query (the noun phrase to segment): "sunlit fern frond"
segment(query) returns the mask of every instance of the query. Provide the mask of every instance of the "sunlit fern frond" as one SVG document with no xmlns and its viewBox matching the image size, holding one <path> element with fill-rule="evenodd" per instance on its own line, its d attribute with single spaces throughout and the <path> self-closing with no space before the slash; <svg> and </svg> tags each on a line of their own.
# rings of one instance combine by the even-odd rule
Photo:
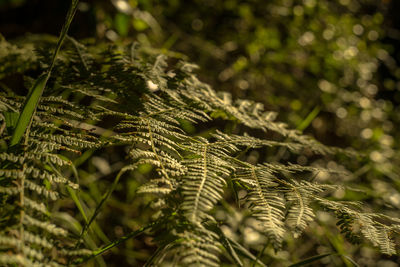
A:
<svg viewBox="0 0 400 267">
<path fill-rule="evenodd" d="M 293 179 L 284 183 L 284 189 L 285 197 L 288 202 L 288 213 L 286 217 L 286 222 L 290 228 L 293 232 L 295 237 L 298 237 L 308 225 L 312 221 L 314 220 L 315 214 L 311 204 L 314 200 L 314 196 L 323 191 L 327 189 L 333 189 L 336 187 L 328 185 L 317 184 L 306 181 L 297 181 Z"/>
<path fill-rule="evenodd" d="M 130 155 L 133 160 L 138 164 L 150 164 L 156 167 L 161 178 L 171 190 L 175 188 L 176 183 L 173 177 L 182 175 L 187 171 L 187 167 L 179 162 L 180 156 L 179 152 L 180 148 L 180 143 L 188 137 L 180 127 L 180 120 L 194 121 L 205 121 L 210 118 L 203 112 L 187 106 L 183 106 L 177 99 L 169 99 L 167 95 L 165 100 L 155 95 L 144 95 L 144 110 L 137 116 L 131 116 L 125 119 L 118 124 L 115 129 L 119 131 L 123 137 L 125 141 L 133 145 Z M 153 187 L 155 192 L 160 190 L 153 186 L 154 183 L 161 184 L 161 180 L 155 180 L 141 188 L 141 192 L 146 192 L 151 193 Z M 162 192 L 168 192 L 166 188 Z"/>
<path fill-rule="evenodd" d="M 210 111 L 217 110 L 221 110 L 234 117 L 244 125 L 250 128 L 273 132 L 298 144 L 316 153 L 324 155 L 329 154 L 335 154 L 339 152 L 345 154 L 354 155 L 355 153 L 350 150 L 344 150 L 332 147 L 325 146 L 314 139 L 308 136 L 302 134 L 296 130 L 289 129 L 285 123 L 275 121 L 276 113 L 267 111 L 264 110 L 263 104 L 248 100 L 238 100 L 234 102 L 230 94 L 228 93 L 218 93 L 215 91 L 208 85 L 198 80 L 196 76 L 192 72 L 193 68 L 189 65 L 181 62 L 181 70 L 186 74 L 185 83 L 186 86 L 181 90 L 181 94 L 193 101 L 197 102 L 205 109 Z"/>
<path fill-rule="evenodd" d="M 212 218 L 206 213 L 212 209 L 218 200 L 222 198 L 223 190 L 226 183 L 226 177 L 228 177 L 233 169 L 230 163 L 226 159 L 229 153 L 236 149 L 232 144 L 226 143 L 211 143 L 203 138 L 197 138 L 196 142 L 190 143 L 187 148 L 191 153 L 190 157 L 184 160 L 184 164 L 188 170 L 186 174 L 182 178 L 182 192 L 184 196 L 181 207 L 189 221 L 193 223 L 199 224 L 203 221 Z"/>
<path fill-rule="evenodd" d="M 260 223 L 263 230 L 275 248 L 280 248 L 285 231 L 284 218 L 285 220 L 285 201 L 282 194 L 276 190 L 277 183 L 274 180 L 273 173 L 263 166 L 254 166 L 246 163 L 247 166 L 238 169 L 235 178 L 246 186 L 248 193 L 247 200 L 251 203 L 250 208 L 252 214 Z"/>
<path fill-rule="evenodd" d="M 376 213 L 368 213 L 361 211 L 361 207 L 352 203 L 348 203 L 339 201 L 334 201 L 316 197 L 316 198 L 321 205 L 334 212 L 338 220 L 337 225 L 340 227 L 341 231 L 350 242 L 359 243 L 361 235 L 377 247 L 384 253 L 389 255 L 396 254 L 395 243 L 392 235 L 400 233 L 399 219 Z"/>
</svg>

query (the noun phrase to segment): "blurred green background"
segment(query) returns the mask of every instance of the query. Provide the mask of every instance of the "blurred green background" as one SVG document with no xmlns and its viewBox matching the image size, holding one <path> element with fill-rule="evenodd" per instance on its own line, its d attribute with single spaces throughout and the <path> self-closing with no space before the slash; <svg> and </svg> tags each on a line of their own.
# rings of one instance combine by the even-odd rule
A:
<svg viewBox="0 0 400 267">
<path fill-rule="evenodd" d="M 218 90 L 231 92 L 235 98 L 247 98 L 263 103 L 266 108 L 277 112 L 279 119 L 329 145 L 351 147 L 367 155 L 362 159 L 340 162 L 327 159 L 326 166 L 335 169 L 348 169 L 352 174 L 344 179 L 330 182 L 345 183 L 363 189 L 364 193 L 341 191 L 335 197 L 345 200 L 361 200 L 374 210 L 398 217 L 400 213 L 400 154 L 399 150 L 400 94 L 400 1 L 391 0 L 269 0 L 194 0 L 190 1 L 176 0 L 163 1 L 141 0 L 94 0 L 81 2 L 70 30 L 70 36 L 92 42 L 110 41 L 121 44 L 136 41 L 158 48 L 163 52 L 187 59 L 199 65 L 198 76 Z M 264 262 L 272 266 L 279 266 L 317 254 L 329 252 L 345 253 L 361 266 L 399 266 L 400 258 L 381 255 L 370 246 L 351 246 L 337 232 L 333 218 L 321 211 L 316 222 L 298 241 L 288 236 L 283 251 L 276 253 L 266 250 L 261 256 Z M 23 38 L 25 34 L 34 33 L 58 35 L 70 1 L 38 0 L 0 0 L 0 33 L 7 39 Z M 147 197 L 134 195 L 135 190 L 150 170 L 142 169 L 134 174 L 135 179 L 124 179 L 99 220 L 99 229 L 112 229 L 107 232 L 108 237 L 99 230 L 97 236 L 104 241 L 121 236 L 129 229 L 139 227 L 152 216 Z M 76 163 L 81 169 L 83 199 L 90 208 L 98 201 L 91 196 L 101 195 L 125 160 L 120 150 L 104 151 L 88 162 L 85 154 Z M 141 266 L 156 248 L 150 237 L 143 237 L 127 242 L 103 257 L 108 266 Z M 229 219 L 232 229 L 243 234 L 241 241 L 256 255 L 263 250 L 264 237 L 252 228 L 245 218 L 239 218 L 233 210 Z M 316 266 L 353 266 L 347 258 L 331 256 L 323 259 Z M 299 164 L 308 164 L 308 157 L 300 156 L 296 159 Z M 321 174 L 315 178 L 322 182 L 328 178 Z M 285 158 L 285 150 L 281 153 L 278 158 Z"/>
</svg>

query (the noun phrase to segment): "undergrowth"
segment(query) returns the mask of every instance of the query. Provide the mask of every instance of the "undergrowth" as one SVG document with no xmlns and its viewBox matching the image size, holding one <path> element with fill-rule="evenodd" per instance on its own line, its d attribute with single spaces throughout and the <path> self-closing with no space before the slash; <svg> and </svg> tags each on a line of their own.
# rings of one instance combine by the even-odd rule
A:
<svg viewBox="0 0 400 267">
<path fill-rule="evenodd" d="M 400 232 L 400 219 L 365 210 L 360 202 L 336 201 L 332 194 L 346 185 L 317 183 L 313 178 L 321 172 L 334 176 L 346 176 L 347 172 L 326 169 L 315 164 L 306 166 L 290 163 L 290 155 L 304 154 L 312 158 L 362 158 L 357 152 L 326 146 L 274 119 L 277 114 L 263 110 L 263 105 L 245 99 L 233 100 L 228 93 L 218 93 L 209 86 L 196 78 L 194 65 L 151 48 L 134 44 L 123 46 L 108 44 L 82 44 L 68 36 L 61 50 L 57 51 L 62 42 L 53 37 L 32 35 L 12 43 L 2 39 L 0 43 L 0 129 L 1 141 L 0 200 L 0 265 L 5 266 L 52 266 L 80 264 L 145 231 L 154 238 L 158 248 L 148 261 L 146 266 L 172 263 L 193 266 L 219 266 L 222 257 L 228 257 L 232 264 L 243 266 L 246 258 L 262 266 L 262 262 L 221 228 L 229 224 L 217 218 L 217 211 L 226 197 L 235 196 L 240 212 L 255 219 L 257 230 L 267 237 L 268 245 L 277 250 L 281 249 L 286 235 L 300 236 L 315 217 L 316 210 L 330 211 L 336 218 L 339 229 L 350 242 L 357 244 L 365 238 L 384 254 L 396 254 L 394 235 Z M 128 235 L 104 245 L 94 242 L 88 232 L 96 226 L 96 220 L 121 179 L 136 179 L 131 173 L 144 166 L 152 166 L 151 178 L 140 186 L 136 193 L 154 195 L 152 207 L 156 211 L 148 224 Z M 73 161 L 86 152 L 93 157 L 99 149 L 125 147 L 130 162 L 122 167 L 94 210 L 86 212 L 79 197 L 79 172 Z M 36 78 L 43 73 L 48 75 L 37 101 L 24 127 L 20 126 L 25 109 L 41 80 Z M 73 199 L 82 220 L 78 225 L 69 219 L 79 214 L 69 214 L 60 209 L 60 199 Z M 261 153 L 289 152 L 286 160 L 276 157 L 250 157 L 254 152 Z M 193 126 L 202 131 L 189 131 L 187 125 Z M 23 127 L 19 138 L 15 138 L 18 127 Z"/>
</svg>

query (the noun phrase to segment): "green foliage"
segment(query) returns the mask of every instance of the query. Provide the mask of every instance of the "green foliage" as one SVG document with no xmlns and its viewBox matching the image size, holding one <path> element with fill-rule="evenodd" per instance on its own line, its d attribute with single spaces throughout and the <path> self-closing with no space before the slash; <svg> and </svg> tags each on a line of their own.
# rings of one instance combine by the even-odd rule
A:
<svg viewBox="0 0 400 267">
<path fill-rule="evenodd" d="M 399 187 L 397 161 L 393 148 L 397 117 L 391 113 L 397 98 L 393 76 L 383 82 L 376 75 L 378 68 L 387 68 L 389 74 L 398 77 L 396 64 L 380 41 L 386 35 L 381 11 L 368 11 L 366 7 L 385 7 L 370 1 L 235 1 L 168 1 L 168 5 L 146 1 L 116 1 L 107 7 L 102 0 L 92 4 L 73 1 L 60 37 L 29 35 L 11 42 L 0 40 L 0 266 L 55 266 L 120 264 L 154 266 L 223 266 L 227 265 L 248 266 L 284 265 L 299 266 L 328 259 L 337 265 L 358 265 L 351 259 L 370 244 L 395 261 L 400 229 L 400 221 L 395 210 L 388 203 L 395 205 Z M 115 41 L 109 44 L 86 39 L 80 42 L 66 35 L 76 9 L 87 12 L 92 6 L 97 19 L 97 35 Z M 329 131 L 362 152 L 327 146 L 302 133 L 312 125 L 318 137 L 328 124 L 338 128 Z M 171 46 L 201 63 L 201 68 L 184 60 L 187 56 L 169 51 Z M 234 94 L 213 90 L 204 79 L 220 89 L 229 89 Z M 25 1 L 7 1 L 4 5 L 24 5 Z M 139 42 L 127 42 L 134 31 Z M 395 99 L 379 99 L 389 91 Z M 276 120 L 278 115 L 298 129 Z M 115 14 L 105 12 L 111 5 L 117 8 Z M 265 110 L 264 105 L 278 109 L 279 113 Z M 159 44 L 161 49 L 152 48 L 151 44 Z M 297 112 L 284 112 L 289 108 Z"/>
<path fill-rule="evenodd" d="M 345 236 L 362 235 L 385 254 L 396 253 L 391 233 L 399 233 L 400 220 L 376 213 L 365 212 L 352 202 L 337 201 L 329 195 L 342 187 L 335 184 L 323 184 L 313 181 L 312 177 L 321 171 L 333 176 L 343 174 L 316 166 L 305 166 L 274 160 L 271 156 L 254 160 L 248 158 L 253 152 L 286 150 L 295 155 L 307 153 L 319 158 L 324 155 L 352 157 L 357 156 L 355 152 L 328 147 L 274 119 L 274 113 L 264 111 L 262 104 L 247 100 L 233 101 L 228 93 L 217 93 L 208 85 L 200 81 L 193 72 L 194 65 L 168 57 L 153 49 L 133 45 L 126 48 L 101 45 L 83 46 L 72 38 L 68 39 L 57 60 L 43 96 L 40 100 L 30 131 L 25 133 L 25 143 L 15 147 L 7 147 L 15 125 L 7 125 L 6 114 L 20 112 L 24 99 L 7 85 L 7 78 L 18 75 L 24 79 L 27 86 L 32 83 L 32 75 L 48 64 L 47 50 L 38 50 L 39 46 L 50 49 L 55 42 L 32 36 L 15 46 L 2 40 L 0 46 L 10 50 L 2 52 L 1 63 L 9 62 L 12 56 L 15 64 L 3 69 L 4 81 L 0 97 L 2 150 L 1 155 L 1 245 L 0 260 L 3 265 L 61 265 L 80 262 L 102 253 L 121 241 L 116 241 L 102 247 L 87 230 L 96 228 L 94 223 L 104 204 L 110 197 L 123 173 L 131 173 L 128 179 L 135 179 L 134 172 L 148 165 L 154 166 L 149 172 L 149 179 L 138 188 L 138 194 L 155 194 L 153 223 L 146 227 L 154 237 L 159 248 L 147 264 L 165 264 L 169 262 L 202 266 L 219 266 L 221 255 L 230 254 L 234 263 L 240 262 L 240 255 L 252 255 L 243 246 L 226 236 L 222 227 L 229 223 L 218 219 L 216 211 L 222 207 L 227 194 L 237 194 L 239 188 L 247 192 L 246 197 L 238 200 L 243 207 L 240 211 L 257 220 L 255 225 L 273 247 L 279 250 L 288 232 L 299 237 L 315 216 L 315 210 L 322 209 L 330 210 L 339 219 L 338 224 Z M 59 221 L 53 209 L 62 203 L 58 199 L 66 193 L 66 187 L 76 190 L 78 186 L 70 167 L 80 154 L 105 148 L 115 148 L 121 146 L 129 148 L 130 163 L 122 168 L 111 188 L 100 201 L 92 215 L 78 223 L 79 227 L 74 229 L 68 220 Z M 183 121 L 207 130 L 200 134 L 185 133 Z M 25 61 L 26 53 L 33 62 L 21 70 L 18 66 Z M 225 130 L 230 123 L 234 123 L 233 130 Z M 37 48 L 33 55 L 27 47 Z M 82 204 L 79 209 L 84 212 Z"/>
</svg>

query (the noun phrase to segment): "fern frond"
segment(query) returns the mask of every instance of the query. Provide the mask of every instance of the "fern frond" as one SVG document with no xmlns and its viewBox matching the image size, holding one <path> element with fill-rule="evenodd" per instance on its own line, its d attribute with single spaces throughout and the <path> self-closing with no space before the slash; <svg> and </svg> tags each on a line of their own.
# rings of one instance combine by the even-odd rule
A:
<svg viewBox="0 0 400 267">
<path fill-rule="evenodd" d="M 337 224 L 342 225 L 341 230 L 350 241 L 354 241 L 354 236 L 361 234 L 375 246 L 380 248 L 381 252 L 389 255 L 396 254 L 395 244 L 391 236 L 391 234 L 398 232 L 399 228 L 398 224 L 391 224 L 389 225 L 382 223 L 383 220 L 397 222 L 399 218 L 393 218 L 377 213 L 366 213 L 352 207 L 351 203 L 346 203 L 319 198 L 316 198 L 321 205 L 332 211 L 334 211 L 339 220 Z M 358 243 L 358 238 L 355 239 Z"/>
<path fill-rule="evenodd" d="M 40 264 L 35 263 L 27 259 L 24 255 L 18 254 L 6 255 L 8 254 L 0 254 L 0 263 L 4 265 L 5 266 L 9 265 L 26 266 L 40 266 Z"/>
<path fill-rule="evenodd" d="M 46 170 L 40 169 L 34 166 L 30 166 L 23 170 L 24 175 L 25 174 L 30 176 L 35 179 L 46 180 L 50 182 L 52 184 L 56 183 L 57 184 L 65 184 L 69 186 L 74 189 L 78 189 L 79 185 L 67 179 L 66 178 L 50 172 Z"/>
<path fill-rule="evenodd" d="M 312 221 L 314 220 L 315 215 L 313 210 L 310 206 L 310 204 L 313 200 L 313 195 L 321 192 L 325 189 L 323 186 L 304 181 L 298 182 L 293 180 L 285 185 L 289 186 L 287 187 L 287 191 L 285 193 L 285 198 L 289 201 L 290 205 L 287 216 L 286 221 L 288 225 L 292 230 L 295 237 L 298 237 L 308 225 Z"/>
<path fill-rule="evenodd" d="M 43 214 L 44 215 L 49 215 L 49 213 L 46 207 L 43 203 L 39 203 L 27 197 L 25 197 L 24 200 L 24 205 L 28 206 L 27 207 L 32 209 Z"/>
<path fill-rule="evenodd" d="M 26 214 L 25 214 L 23 219 L 24 219 L 23 223 L 28 226 L 34 226 L 42 229 L 48 232 L 49 233 L 59 236 L 67 236 L 68 232 L 65 229 L 58 227 L 54 224 L 36 219 Z"/>
<path fill-rule="evenodd" d="M 32 44 L 25 44 L 18 46 L 10 43 L 4 40 L 0 40 L 0 65 L 2 66 L 0 69 L 0 79 L 4 78 L 7 74 L 12 73 L 22 73 L 27 70 L 32 68 L 33 66 L 37 65 L 37 55 L 33 52 L 34 48 Z"/>
<path fill-rule="evenodd" d="M 59 198 L 59 196 L 58 192 L 47 189 L 45 185 L 38 184 L 34 182 L 29 180 L 25 180 L 24 184 L 25 188 L 32 191 L 33 192 L 37 193 L 37 194 L 45 197 L 46 198 L 50 198 L 51 200 L 55 200 Z"/>
<path fill-rule="evenodd" d="M 264 167 L 260 166 L 258 167 L 248 164 L 248 166 L 238 169 L 234 179 L 236 179 L 247 186 L 249 194 L 248 193 L 247 200 L 252 204 L 250 207 L 254 217 L 259 221 L 263 230 L 275 248 L 280 248 L 285 231 L 284 218 L 285 220 L 285 201 L 282 194 L 276 191 L 275 188 L 278 184 L 274 180 L 273 174 Z"/>
<path fill-rule="evenodd" d="M 222 196 L 223 188 L 226 184 L 225 179 L 232 173 L 232 167 L 230 163 L 224 159 L 228 157 L 228 152 L 237 149 L 229 144 L 221 144 L 215 145 L 202 138 L 198 138 L 198 142 L 190 144 L 190 151 L 194 154 L 189 158 L 184 160 L 184 164 L 188 170 L 182 181 L 182 191 L 184 198 L 181 207 L 189 221 L 199 224 L 205 219 L 211 219 L 206 213 L 213 208 L 215 204 Z"/>
<path fill-rule="evenodd" d="M 175 254 L 175 259 L 176 261 L 189 266 L 205 267 L 208 266 L 219 266 L 219 259 L 217 255 L 220 253 L 220 245 L 218 241 L 218 236 L 214 233 L 203 228 L 204 229 L 197 229 L 194 231 L 185 231 L 182 233 L 178 233 L 176 237 L 181 238 L 176 241 L 177 248 L 172 247 L 170 250 Z"/>
<path fill-rule="evenodd" d="M 239 100 L 234 104 L 229 93 L 218 94 L 207 85 L 201 82 L 189 71 L 185 70 L 185 63 L 181 63 L 181 69 L 187 76 L 185 80 L 184 80 L 187 85 L 181 92 L 182 95 L 209 111 L 222 110 L 233 116 L 243 124 L 254 129 L 260 129 L 264 131 L 272 131 L 297 143 L 303 147 L 306 147 L 316 153 L 324 155 L 327 154 L 336 154 L 338 152 L 354 156 L 355 152 L 326 146 L 318 142 L 314 139 L 302 134 L 298 131 L 289 129 L 285 123 L 275 122 L 275 114 L 264 110 L 263 104 L 247 100 Z"/>
<path fill-rule="evenodd" d="M 29 232 L 30 231 L 25 231 L 24 234 L 24 241 L 28 243 L 37 245 L 46 249 L 51 249 L 53 246 L 50 241 L 45 238 L 45 237 L 37 235 L 37 234 Z"/>
</svg>

